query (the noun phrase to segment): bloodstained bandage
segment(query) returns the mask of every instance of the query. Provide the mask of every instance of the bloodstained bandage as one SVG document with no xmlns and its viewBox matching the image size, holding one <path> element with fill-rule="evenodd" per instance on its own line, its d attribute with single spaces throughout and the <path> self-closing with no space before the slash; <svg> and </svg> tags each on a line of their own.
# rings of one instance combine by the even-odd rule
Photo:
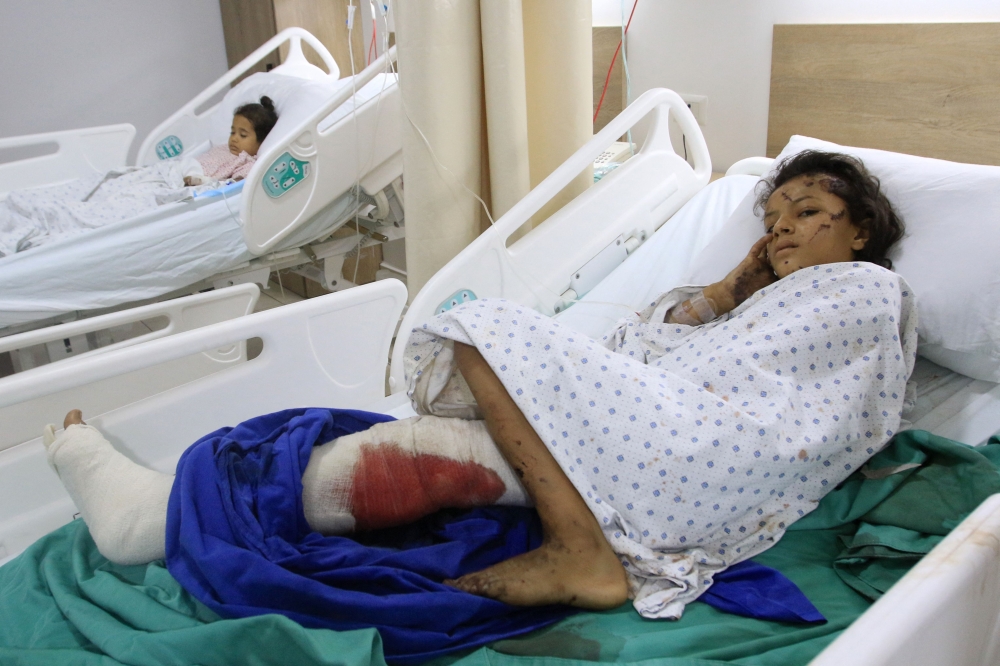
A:
<svg viewBox="0 0 1000 666">
<path fill-rule="evenodd" d="M 360 447 L 359 458 L 353 473 L 350 495 L 351 512 L 356 522 L 355 530 L 368 530 L 401 525 L 412 522 L 443 508 L 469 508 L 492 505 L 506 492 L 506 485 L 496 472 L 476 462 L 459 460 L 432 454 L 411 454 L 397 446 L 383 444 L 378 446 L 364 445 Z"/>
</svg>

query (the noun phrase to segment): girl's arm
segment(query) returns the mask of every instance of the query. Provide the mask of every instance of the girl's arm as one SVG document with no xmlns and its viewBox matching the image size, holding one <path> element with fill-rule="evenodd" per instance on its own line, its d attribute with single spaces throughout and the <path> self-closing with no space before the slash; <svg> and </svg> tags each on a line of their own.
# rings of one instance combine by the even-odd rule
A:
<svg viewBox="0 0 1000 666">
<path fill-rule="evenodd" d="M 756 242 L 742 261 L 721 281 L 707 286 L 697 295 L 674 307 L 665 314 L 664 322 L 691 325 L 703 324 L 731 311 L 760 289 L 774 283 L 777 279 L 767 259 L 766 247 L 772 237 L 769 232 Z"/>
</svg>

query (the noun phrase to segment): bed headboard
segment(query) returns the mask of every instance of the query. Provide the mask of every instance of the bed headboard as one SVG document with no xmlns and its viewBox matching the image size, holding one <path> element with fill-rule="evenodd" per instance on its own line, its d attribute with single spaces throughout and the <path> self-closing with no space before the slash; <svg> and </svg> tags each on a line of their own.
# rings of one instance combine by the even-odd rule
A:
<svg viewBox="0 0 1000 666">
<path fill-rule="evenodd" d="M 773 36 L 767 156 L 776 156 L 794 133 L 839 143 L 970 163 L 1000 165 L 1000 23 L 951 23 L 933 24 L 774 25 Z"/>
</svg>

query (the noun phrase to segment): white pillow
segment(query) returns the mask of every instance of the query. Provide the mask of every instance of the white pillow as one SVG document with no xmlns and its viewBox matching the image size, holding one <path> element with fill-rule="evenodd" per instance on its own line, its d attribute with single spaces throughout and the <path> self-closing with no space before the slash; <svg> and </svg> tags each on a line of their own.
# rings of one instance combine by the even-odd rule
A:
<svg viewBox="0 0 1000 666">
<path fill-rule="evenodd" d="M 906 224 L 906 235 L 890 254 L 894 270 L 905 277 L 914 290 L 918 306 L 920 334 L 919 353 L 934 362 L 977 379 L 1000 382 L 1000 240 L 1000 167 L 964 164 L 870 149 L 847 147 L 807 137 L 793 136 L 774 163 L 808 148 L 850 154 L 861 159 L 872 174 L 880 178 L 884 191 Z M 763 222 L 752 212 L 756 194 L 752 191 L 739 205 L 719 233 L 694 260 L 688 275 L 688 284 L 707 284 L 721 279 L 744 257 L 752 243 L 763 234 Z"/>
<path fill-rule="evenodd" d="M 272 72 L 252 74 L 229 91 L 212 113 L 210 135 L 212 145 L 222 145 L 228 142 L 234 111 L 246 103 L 259 103 L 261 97 L 267 95 L 274 102 L 278 121 L 261 146 L 265 150 L 269 145 L 282 138 L 335 92 L 346 80 L 324 80 L 314 81 Z"/>
</svg>

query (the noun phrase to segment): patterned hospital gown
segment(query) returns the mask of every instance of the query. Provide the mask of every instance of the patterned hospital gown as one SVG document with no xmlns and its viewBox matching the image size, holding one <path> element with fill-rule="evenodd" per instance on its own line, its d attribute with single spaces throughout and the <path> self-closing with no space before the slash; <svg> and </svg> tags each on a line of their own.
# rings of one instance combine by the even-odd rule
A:
<svg viewBox="0 0 1000 666">
<path fill-rule="evenodd" d="M 662 323 L 665 312 L 683 296 L 676 291 L 661 297 L 639 315 L 623 320 L 601 344 L 525 307 L 499 299 L 482 299 L 445 312 L 411 333 L 407 369 L 411 397 L 418 412 L 476 418 L 475 405 L 462 407 L 460 374 L 454 373 L 453 340 L 477 347 L 603 526 L 605 535 L 627 570 L 636 609 L 644 616 L 674 618 L 710 584 L 714 573 L 773 546 L 789 524 L 813 510 L 821 498 L 886 444 L 899 426 L 906 382 L 914 363 L 917 340 L 915 303 L 903 278 L 869 263 L 837 263 L 802 269 L 761 290 L 725 317 L 698 327 Z"/>
</svg>

